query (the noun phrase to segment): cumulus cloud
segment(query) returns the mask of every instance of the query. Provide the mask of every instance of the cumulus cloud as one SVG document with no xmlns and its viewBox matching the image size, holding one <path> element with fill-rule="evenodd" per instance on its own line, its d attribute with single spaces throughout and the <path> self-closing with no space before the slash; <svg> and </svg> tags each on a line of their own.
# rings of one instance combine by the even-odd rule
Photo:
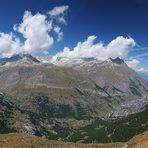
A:
<svg viewBox="0 0 148 148">
<path fill-rule="evenodd" d="M 21 50 L 21 46 L 22 46 L 20 41 L 19 39 L 15 37 L 13 33 L 8 34 L 2 33 L 0 33 L 0 52 L 2 56 L 11 56 L 12 54 L 19 53 Z"/>
<path fill-rule="evenodd" d="M 101 42 L 95 43 L 96 36 L 92 35 L 93 36 L 89 36 L 86 40 L 82 42 L 78 42 L 76 46 L 71 50 L 70 48 L 66 47 L 65 47 L 63 51 L 58 53 L 57 54 L 54 58 L 57 57 L 75 58 L 86 57 L 93 57 L 99 60 L 105 60 L 111 57 L 112 58 L 118 57 L 125 58 L 128 54 L 128 53 L 132 47 L 134 47 L 136 43 L 134 40 L 134 39 L 121 36 L 118 37 L 113 40 L 107 45 L 105 45 Z"/>
<path fill-rule="evenodd" d="M 143 67 L 141 67 L 139 66 L 140 62 L 140 61 L 136 59 L 133 59 L 126 61 L 126 64 L 131 68 L 140 73 L 148 73 L 148 69 L 147 69 Z"/>
<path fill-rule="evenodd" d="M 57 20 L 58 22 L 66 25 L 67 23 L 64 17 L 58 17 Z"/>
<path fill-rule="evenodd" d="M 64 17 L 65 13 L 69 8 L 69 6 L 67 5 L 63 5 L 61 6 L 57 6 L 53 8 L 53 9 L 48 12 L 48 13 L 51 17 L 51 18 L 56 20 L 61 23 L 66 24 L 67 24 L 67 23 Z"/>
<path fill-rule="evenodd" d="M 131 59 L 133 60 L 126 61 L 126 64 L 130 67 L 134 69 L 137 68 L 137 67 L 140 62 L 140 61 L 136 59 Z"/>
<path fill-rule="evenodd" d="M 53 22 L 53 18 L 49 18 L 47 14 L 45 14 L 37 13 L 33 15 L 30 11 L 25 11 L 23 17 L 22 22 L 13 26 L 13 33 L 6 33 L 0 32 L 0 54 L 3 56 L 10 56 L 17 53 L 24 52 L 32 54 L 36 54 L 41 53 L 47 54 L 49 49 L 51 48 L 53 44 L 55 39 L 53 33 L 57 33 L 57 41 L 61 41 L 63 37 L 62 27 L 61 29 L 60 24 L 62 23 L 66 23 L 64 16 L 65 11 L 70 7 L 67 6 L 57 6 L 59 7 L 55 7 L 50 11 L 50 15 L 52 15 L 52 17 L 56 17 L 59 21 L 60 22 L 58 25 L 57 22 Z M 16 35 L 18 33 L 23 36 L 24 40 L 25 41 L 20 40 Z"/>
<path fill-rule="evenodd" d="M 147 73 L 148 75 L 148 69 L 141 67 L 137 68 L 139 69 L 135 69 L 137 72 L 142 73 Z"/>
<path fill-rule="evenodd" d="M 53 9 L 48 12 L 51 16 L 56 16 L 63 15 L 65 11 L 70 7 L 66 5 L 62 5 L 64 6 L 57 6 L 53 8 Z"/>
<path fill-rule="evenodd" d="M 55 26 L 54 29 L 54 30 L 57 34 L 58 38 L 57 37 L 57 41 L 61 41 L 63 37 L 63 32 L 62 32 L 60 27 L 59 26 Z"/>
<path fill-rule="evenodd" d="M 51 31 L 52 27 L 52 23 L 51 21 L 47 21 L 47 17 L 46 16 L 39 13 L 32 15 L 31 12 L 27 11 L 25 11 L 23 18 L 23 19 L 22 23 L 17 26 L 15 24 L 15 31 L 16 31 L 22 34 L 25 39 L 26 39 L 22 48 L 24 49 L 22 50 L 30 53 L 34 53 L 47 52 L 48 49 L 52 46 L 54 41 L 53 39 L 54 38 L 50 36 L 49 33 Z"/>
</svg>

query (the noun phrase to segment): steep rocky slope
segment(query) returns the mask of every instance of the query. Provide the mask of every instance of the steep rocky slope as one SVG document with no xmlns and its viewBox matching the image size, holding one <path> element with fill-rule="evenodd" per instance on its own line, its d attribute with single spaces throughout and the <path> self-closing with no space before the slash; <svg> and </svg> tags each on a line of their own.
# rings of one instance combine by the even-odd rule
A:
<svg viewBox="0 0 148 148">
<path fill-rule="evenodd" d="M 78 117 L 98 116 L 102 116 L 106 115 L 120 104 L 125 101 L 133 100 L 142 98 L 148 95 L 148 88 L 144 81 L 131 69 L 124 63 L 124 61 L 118 58 L 114 59 L 110 59 L 106 61 L 102 62 L 92 58 L 75 59 L 71 60 L 60 59 L 52 63 L 43 63 L 30 55 L 26 54 L 16 55 L 9 58 L 4 58 L 0 60 L 1 64 L 0 71 L 0 90 L 8 95 L 15 104 L 31 111 L 37 112 L 48 115 L 50 117 Z"/>
<path fill-rule="evenodd" d="M 113 59 L 109 58 L 111 59 L 104 61 L 105 62 L 94 63 L 91 65 L 86 64 L 80 69 L 83 70 L 86 74 L 87 72 L 89 76 L 98 87 L 99 90 L 102 90 L 103 94 L 109 96 L 114 97 L 119 96 L 124 100 L 130 100 L 142 97 L 148 94 L 148 87 L 145 82 L 141 79 L 137 73 L 127 66 L 125 62 L 121 59 L 119 58 Z"/>
<path fill-rule="evenodd" d="M 80 71 L 81 71 L 89 76 L 88 77 L 98 86 L 98 91 L 99 91 L 101 95 L 108 96 L 113 96 L 111 97 L 119 96 L 123 98 L 124 100 L 127 99 L 140 98 L 138 97 L 144 96 L 148 94 L 148 87 L 144 80 L 140 78 L 138 74 L 133 70 L 127 66 L 127 65 L 122 59 L 118 58 L 113 59 L 111 58 L 105 61 L 100 61 L 96 59 L 92 58 L 84 58 L 74 59 L 62 58 L 58 57 L 54 62 L 53 60 L 53 64 L 64 67 L 71 67 Z"/>
<path fill-rule="evenodd" d="M 1 67 L 0 72 L 0 87 L 1 91 L 6 93 L 12 98 L 12 102 L 27 109 L 32 110 L 36 112 L 41 111 L 41 112 L 48 111 L 50 112 L 46 114 L 53 116 L 51 111 L 55 110 L 54 114 L 65 114 L 62 116 L 75 116 L 80 117 L 82 112 L 82 116 L 87 116 L 91 114 L 102 113 L 105 111 L 107 112 L 112 109 L 108 105 L 108 101 L 102 98 L 97 94 L 97 90 L 95 85 L 89 78 L 78 71 L 72 69 L 66 68 L 62 68 L 56 67 L 52 65 L 46 65 L 39 64 L 35 65 L 25 65 L 9 66 Z M 101 105 L 103 109 L 101 111 Z M 95 110 L 94 108 L 95 105 Z"/>
<path fill-rule="evenodd" d="M 58 59 L 57 63 L 53 62 L 48 63 L 44 63 L 27 54 L 15 55 L 9 58 L 0 59 L 1 66 L 0 67 L 0 90 L 1 94 L 0 109 L 0 115 L 1 133 L 18 132 L 25 132 L 42 137 L 44 136 L 50 139 L 89 143 L 94 142 L 102 142 L 125 141 L 130 139 L 135 135 L 147 130 L 147 103 L 148 87 L 142 79 L 119 58 L 109 60 L 102 62 L 92 58 L 75 59 L 69 61 L 64 59 Z M 124 115 L 121 119 L 115 118 L 114 120 L 114 114 L 119 116 Z M 119 129 L 124 129 L 124 137 L 120 137 L 122 130 Z M 113 114 L 108 118 L 109 113 Z"/>
</svg>

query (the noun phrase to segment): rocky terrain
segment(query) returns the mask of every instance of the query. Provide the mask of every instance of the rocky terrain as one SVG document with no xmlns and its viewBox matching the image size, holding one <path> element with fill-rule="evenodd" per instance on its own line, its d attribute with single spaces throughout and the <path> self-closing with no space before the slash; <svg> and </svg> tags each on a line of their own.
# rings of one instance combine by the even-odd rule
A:
<svg viewBox="0 0 148 148">
<path fill-rule="evenodd" d="M 73 60 L 57 58 L 55 61 L 49 60 L 49 63 L 44 63 L 38 60 L 30 55 L 26 54 L 22 54 L 18 55 L 15 55 L 9 58 L 4 58 L 0 60 L 1 65 L 0 70 L 0 90 L 8 95 L 13 98 L 11 101 L 18 105 L 31 111 L 38 112 L 43 112 L 43 107 L 52 111 L 48 112 L 48 116 L 71 116 L 75 117 L 90 116 L 103 116 L 107 115 L 111 111 L 125 101 L 140 99 L 148 95 L 148 87 L 146 83 L 131 69 L 120 58 L 112 59 L 102 62 L 92 58 L 73 59 Z M 45 104 L 46 101 L 46 107 L 40 106 Z"/>
<path fill-rule="evenodd" d="M 62 58 L 53 59 L 52 57 L 44 59 L 39 57 L 37 58 L 27 54 L 20 54 L 7 58 L 0 59 L 0 123 L 2 128 L 0 130 L 1 133 L 19 132 L 26 132 L 36 136 L 45 137 L 52 140 L 59 140 L 75 142 L 90 143 L 99 143 L 128 141 L 132 137 L 145 131 L 148 129 L 147 120 L 148 87 L 144 80 L 140 78 L 138 74 L 127 66 L 125 62 L 120 58 L 112 59 L 111 58 L 105 61 L 99 61 L 93 58 L 66 59 Z"/>
<path fill-rule="evenodd" d="M 148 103 L 148 98 L 146 97 L 145 97 L 141 99 L 138 99 L 130 101 L 126 101 L 117 107 L 113 112 L 109 114 L 109 117 L 115 117 L 113 118 L 118 117 L 122 117 L 127 116 L 127 115 L 136 113 L 144 110 Z"/>
</svg>

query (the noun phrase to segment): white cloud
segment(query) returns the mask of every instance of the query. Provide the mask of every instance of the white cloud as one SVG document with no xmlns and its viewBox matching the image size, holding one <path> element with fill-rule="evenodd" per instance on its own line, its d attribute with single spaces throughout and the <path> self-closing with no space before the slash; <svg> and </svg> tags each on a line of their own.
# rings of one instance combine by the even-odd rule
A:
<svg viewBox="0 0 148 148">
<path fill-rule="evenodd" d="M 57 24 L 57 22 L 53 21 L 53 18 L 49 18 L 47 14 L 36 13 L 34 16 L 30 11 L 25 11 L 23 18 L 21 23 L 15 24 L 13 27 L 13 33 L 6 33 L 0 32 L 0 55 L 3 56 L 10 56 L 17 53 L 24 52 L 32 54 L 36 54 L 41 53 L 48 54 L 49 49 L 50 49 L 54 42 L 55 38 L 53 38 L 53 33 L 57 33 L 57 41 L 61 41 L 63 38 L 63 34 L 62 30 L 60 26 L 61 23 L 66 23 L 64 16 L 65 11 L 70 7 L 66 6 L 60 6 L 58 7 L 54 7 L 53 11 L 52 9 L 51 11 L 51 15 L 53 15 L 58 18 L 57 19 L 60 24 Z M 24 38 L 24 41 L 20 41 L 19 37 L 16 36 L 16 33 L 20 33 Z"/>
<path fill-rule="evenodd" d="M 12 54 L 19 53 L 21 50 L 21 43 L 19 39 L 17 38 L 11 33 L 10 34 L 0 33 L 0 52 L 2 55 L 3 56 L 11 56 Z"/>
<path fill-rule="evenodd" d="M 138 67 L 140 68 L 136 69 L 137 72 L 142 73 L 147 73 L 148 75 L 148 69 L 142 67 Z"/>
<path fill-rule="evenodd" d="M 55 16 L 63 15 L 66 10 L 68 10 L 69 6 L 65 5 L 61 6 L 57 6 L 53 8 L 53 9 L 48 12 L 50 14 L 48 15 Z"/>
<path fill-rule="evenodd" d="M 76 46 L 71 50 L 71 49 L 67 47 L 66 46 L 62 52 L 58 53 L 57 54 L 54 58 L 57 57 L 77 58 L 78 57 L 92 57 L 96 58 L 100 60 L 105 60 L 111 57 L 113 58 L 118 57 L 124 58 L 127 57 L 128 53 L 132 47 L 134 47 L 136 43 L 135 43 L 134 39 L 130 38 L 126 38 L 122 36 L 120 36 L 111 41 L 108 45 L 104 45 L 102 42 L 94 43 L 96 38 L 97 38 L 96 36 L 92 35 L 93 36 L 89 36 L 84 42 L 78 42 Z"/>
<path fill-rule="evenodd" d="M 58 37 L 57 40 L 57 41 L 61 41 L 63 37 L 63 32 L 62 32 L 60 27 L 59 26 L 55 26 L 57 27 L 54 27 L 54 31 L 56 32 Z"/>
<path fill-rule="evenodd" d="M 131 59 L 133 60 L 126 61 L 126 64 L 130 67 L 134 69 L 138 67 L 138 65 L 140 62 L 140 61 L 136 59 Z"/>
<path fill-rule="evenodd" d="M 52 46 L 54 41 L 53 39 L 54 38 L 50 36 L 49 33 L 51 31 L 52 27 L 52 23 L 51 21 L 47 21 L 46 16 L 42 14 L 38 13 L 34 15 L 30 14 L 32 13 L 28 11 L 25 11 L 23 18 L 23 22 L 17 26 L 15 24 L 14 28 L 16 32 L 17 31 L 21 33 L 26 40 L 25 41 L 23 47 L 23 51 L 30 53 L 36 53 L 47 52 L 48 49 Z"/>
<path fill-rule="evenodd" d="M 53 9 L 48 12 L 48 14 L 52 17 L 50 18 L 54 19 L 60 23 L 64 24 L 68 24 L 67 23 L 64 17 L 65 17 L 65 13 L 69 8 L 69 6 L 67 5 L 63 5 L 61 6 L 57 6 L 53 8 Z"/>
<path fill-rule="evenodd" d="M 64 17 L 58 17 L 57 20 L 58 22 L 66 25 L 67 23 Z"/>
<path fill-rule="evenodd" d="M 140 73 L 148 73 L 148 69 L 147 69 L 143 67 L 141 67 L 139 66 L 140 62 L 140 61 L 136 59 L 131 59 L 133 60 L 126 61 L 126 64 L 131 68 Z"/>
</svg>

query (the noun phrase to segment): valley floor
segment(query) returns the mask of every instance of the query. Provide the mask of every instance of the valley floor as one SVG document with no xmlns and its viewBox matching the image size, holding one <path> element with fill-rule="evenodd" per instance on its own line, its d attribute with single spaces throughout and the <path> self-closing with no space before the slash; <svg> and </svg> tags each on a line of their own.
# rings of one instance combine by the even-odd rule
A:
<svg viewBox="0 0 148 148">
<path fill-rule="evenodd" d="M 0 137 L 0 148 L 147 148 L 148 146 L 148 131 L 147 131 L 142 134 L 138 135 L 131 139 L 127 142 L 118 143 L 100 144 L 86 144 L 76 143 L 64 142 L 58 141 L 48 140 L 44 138 L 41 138 L 24 133 L 19 133 L 1 134 Z"/>
</svg>

